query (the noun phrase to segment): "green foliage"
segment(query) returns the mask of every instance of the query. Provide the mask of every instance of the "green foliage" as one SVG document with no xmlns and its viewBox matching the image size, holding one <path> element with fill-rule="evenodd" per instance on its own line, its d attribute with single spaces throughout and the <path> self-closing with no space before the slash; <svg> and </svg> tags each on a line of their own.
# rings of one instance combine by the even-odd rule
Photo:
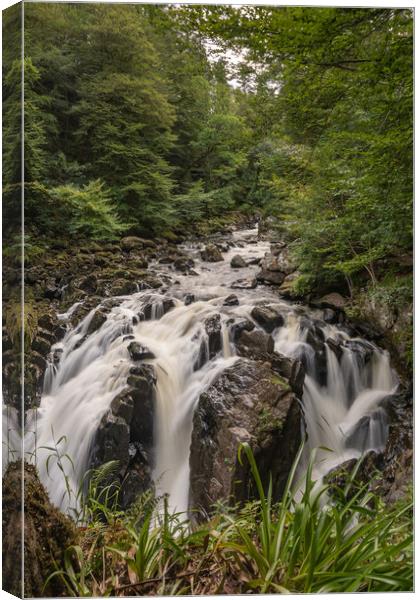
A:
<svg viewBox="0 0 420 600">
<path fill-rule="evenodd" d="M 116 213 L 114 205 L 111 199 L 111 193 L 99 179 L 80 188 L 70 185 L 57 187 L 47 191 L 49 204 L 59 208 L 55 212 L 55 218 L 59 231 L 60 225 L 65 224 L 65 231 L 91 239 L 112 239 L 127 229 L 129 225 L 122 223 Z"/>
<path fill-rule="evenodd" d="M 114 507 L 115 518 L 107 519 L 107 526 L 92 520 L 84 531 L 81 545 L 67 549 L 64 562 L 49 578 L 61 577 L 71 596 L 143 594 L 172 595 L 223 593 L 225 583 L 238 593 L 293 593 L 377 591 L 410 591 L 413 586 L 413 555 L 412 502 L 409 495 L 397 504 L 385 506 L 382 500 L 356 479 L 360 460 L 351 473 L 344 473 L 340 485 L 312 481 L 312 470 L 315 457 L 313 452 L 306 472 L 300 477 L 298 467 L 303 447 L 299 451 L 292 468 L 281 500 L 277 503 L 272 496 L 272 485 L 264 490 L 255 460 L 249 446 L 245 444 L 239 450 L 240 462 L 247 456 L 259 498 L 242 506 L 231 507 L 220 505 L 211 521 L 193 529 L 183 514 L 169 514 L 165 497 L 152 501 L 149 493 L 125 514 Z"/>
</svg>

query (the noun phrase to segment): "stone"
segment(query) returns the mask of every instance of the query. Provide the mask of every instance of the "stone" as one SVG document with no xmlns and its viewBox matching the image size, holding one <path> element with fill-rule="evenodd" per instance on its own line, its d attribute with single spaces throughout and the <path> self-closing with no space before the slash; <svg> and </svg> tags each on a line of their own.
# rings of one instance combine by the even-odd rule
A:
<svg viewBox="0 0 420 600">
<path fill-rule="evenodd" d="M 310 301 L 312 305 L 319 308 L 329 308 L 335 310 L 343 310 L 346 305 L 346 301 L 342 295 L 336 292 L 331 293 L 326 295 L 319 299 Z"/>
<path fill-rule="evenodd" d="M 129 252 L 132 250 L 141 249 L 146 246 L 145 244 L 146 240 L 135 236 L 128 236 L 121 239 L 120 244 L 123 251 Z M 155 245 L 152 241 L 153 246 L 148 247 L 155 247 Z"/>
<path fill-rule="evenodd" d="M 219 262 L 224 260 L 221 252 L 217 246 L 213 244 L 209 244 L 200 253 L 202 260 L 206 262 Z"/>
<path fill-rule="evenodd" d="M 155 358 L 154 353 L 150 351 L 150 349 L 146 347 L 135 341 L 131 341 L 127 348 L 130 356 L 133 361 L 138 361 Z"/>
<path fill-rule="evenodd" d="M 222 347 L 221 319 L 220 314 L 219 314 L 215 314 L 205 320 L 205 330 L 208 337 L 208 342 L 209 360 L 215 357 L 217 353 L 221 351 Z"/>
<path fill-rule="evenodd" d="M 191 304 L 196 301 L 195 295 L 191 293 L 187 293 L 185 296 L 184 300 L 184 304 L 187 306 Z"/>
<path fill-rule="evenodd" d="M 248 442 L 254 454 L 265 489 L 271 473 L 273 481 L 273 496 L 279 500 L 301 440 L 301 415 L 298 401 L 285 382 L 271 370 L 267 364 L 241 358 L 233 365 L 220 374 L 207 391 L 201 394 L 194 416 L 190 455 L 191 508 L 200 510 L 205 514 L 211 514 L 214 503 L 221 501 L 233 503 L 255 497 L 256 491 L 246 457 L 241 465 L 238 459 L 238 450 L 241 443 Z"/>
<path fill-rule="evenodd" d="M 283 315 L 279 312 L 272 306 L 256 306 L 251 310 L 251 315 L 255 320 L 266 332 L 271 333 L 275 329 L 280 326 L 284 325 L 284 319 Z"/>
<path fill-rule="evenodd" d="M 286 274 L 282 272 L 278 271 L 270 270 L 264 268 L 257 273 L 256 277 L 257 281 L 266 284 L 278 285 L 280 286 L 283 282 L 286 276 Z"/>
<path fill-rule="evenodd" d="M 336 312 L 332 309 L 331 308 L 327 308 L 323 310 L 323 319 L 326 323 L 333 324 L 337 323 L 338 321 L 338 316 Z"/>
<path fill-rule="evenodd" d="M 239 301 L 238 297 L 234 294 L 232 294 L 228 296 L 224 299 L 223 306 L 235 306 L 239 305 Z"/>
<path fill-rule="evenodd" d="M 231 284 L 231 288 L 236 289 L 253 289 L 257 287 L 257 280 L 254 278 L 243 278 L 236 281 Z"/>
<path fill-rule="evenodd" d="M 241 335 L 243 331 L 252 331 L 255 327 L 254 323 L 248 319 L 245 318 L 238 320 L 234 319 L 231 324 L 230 325 L 230 337 L 232 341 L 237 342 Z"/>
<path fill-rule="evenodd" d="M 122 279 L 116 279 L 112 284 L 109 291 L 111 295 L 116 296 L 129 295 L 135 293 L 139 291 L 139 287 L 137 283 L 133 281 Z"/>
<path fill-rule="evenodd" d="M 236 269 L 239 268 L 243 268 L 247 267 L 247 264 L 241 255 L 236 255 L 232 257 L 230 264 L 231 267 Z"/>
<path fill-rule="evenodd" d="M 269 353 L 274 351 L 274 341 L 272 336 L 260 330 L 255 329 L 251 331 L 242 331 L 237 342 L 237 346 L 243 346 L 262 352 L 267 352 Z"/>
<path fill-rule="evenodd" d="M 188 257 L 184 256 L 186 257 L 180 257 L 175 259 L 173 263 L 174 269 L 180 271 L 184 271 L 182 272 L 189 271 L 193 266 L 194 268 L 194 261 L 192 258 Z"/>
</svg>

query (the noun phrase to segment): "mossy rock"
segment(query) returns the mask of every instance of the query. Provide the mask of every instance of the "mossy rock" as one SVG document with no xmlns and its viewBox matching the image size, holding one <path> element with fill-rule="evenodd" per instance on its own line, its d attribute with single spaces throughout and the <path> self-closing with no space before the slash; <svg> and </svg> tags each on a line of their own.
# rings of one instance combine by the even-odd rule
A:
<svg viewBox="0 0 420 600">
<path fill-rule="evenodd" d="M 76 530 L 73 522 L 50 503 L 47 493 L 38 478 L 35 466 L 24 464 L 24 509 L 25 513 L 24 528 L 24 553 L 25 557 L 24 584 L 25 597 L 52 597 L 64 595 L 65 591 L 60 578 L 52 578 L 44 590 L 45 582 L 54 571 L 63 567 L 63 556 L 66 548 L 76 543 Z M 22 581 L 20 568 L 22 551 L 22 464 L 16 461 L 8 466 L 3 479 L 3 588 L 16 596 L 22 596 Z"/>
</svg>

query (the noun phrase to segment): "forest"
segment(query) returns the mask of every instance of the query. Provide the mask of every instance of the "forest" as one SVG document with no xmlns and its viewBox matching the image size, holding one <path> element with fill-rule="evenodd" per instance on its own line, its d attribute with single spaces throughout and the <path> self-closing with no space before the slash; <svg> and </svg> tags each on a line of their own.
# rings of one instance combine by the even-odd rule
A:
<svg viewBox="0 0 420 600">
<path fill-rule="evenodd" d="M 412 9 L 28 2 L 3 12 L 3 445 L 8 442 L 3 467 L 6 588 L 18 594 L 20 586 L 14 564 L 21 549 L 13 528 L 18 474 L 15 449 L 23 436 L 29 538 L 24 583 L 27 596 L 79 596 L 404 591 L 412 590 L 413 164 L 413 13 Z M 24 21 L 24 55 L 21 59 L 21 17 Z M 23 307 L 20 287 L 23 266 Z"/>
</svg>

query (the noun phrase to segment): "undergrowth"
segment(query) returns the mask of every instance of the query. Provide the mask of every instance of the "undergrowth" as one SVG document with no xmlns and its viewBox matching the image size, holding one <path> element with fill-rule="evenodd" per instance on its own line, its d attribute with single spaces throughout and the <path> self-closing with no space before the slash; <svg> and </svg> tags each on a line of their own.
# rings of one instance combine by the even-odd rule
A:
<svg viewBox="0 0 420 600">
<path fill-rule="evenodd" d="M 313 460 L 309 465 L 298 497 L 293 486 L 300 454 L 296 458 L 280 502 L 273 498 L 271 484 L 264 490 L 251 449 L 246 443 L 240 448 L 239 459 L 249 461 L 258 492 L 258 499 L 239 506 L 218 505 L 210 521 L 196 525 L 184 514 L 169 514 L 166 497 L 156 498 L 146 493 L 126 513 L 118 509 L 118 489 L 109 484 L 101 486 L 101 471 L 95 473 L 86 495 L 84 516 L 89 515 L 88 524 L 80 528 L 78 544 L 66 549 L 63 562 L 49 578 L 60 578 L 67 596 L 107 596 L 263 593 L 408 591 L 413 589 L 412 502 L 410 496 L 389 507 L 364 484 L 357 483 L 356 467 L 343 485 L 315 483 L 312 479 Z M 109 475 L 110 469 L 106 467 L 103 472 Z"/>
</svg>

